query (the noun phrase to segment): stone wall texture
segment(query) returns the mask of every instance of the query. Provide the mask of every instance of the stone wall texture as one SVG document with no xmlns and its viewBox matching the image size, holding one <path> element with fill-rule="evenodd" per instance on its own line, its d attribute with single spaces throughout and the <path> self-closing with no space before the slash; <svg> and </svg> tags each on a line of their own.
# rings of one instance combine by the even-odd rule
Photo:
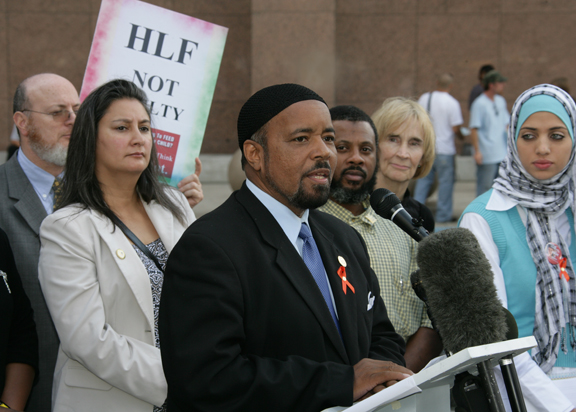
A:
<svg viewBox="0 0 576 412">
<path fill-rule="evenodd" d="M 529 86 L 566 76 L 576 90 L 576 35 L 576 1 L 569 0 L 148 0 L 153 4 L 228 27 L 229 33 L 202 149 L 202 153 L 231 153 L 237 148 L 236 119 L 241 105 L 256 90 L 275 83 L 294 82 L 304 84 L 321 94 L 329 104 L 354 104 L 371 114 L 387 97 L 402 95 L 415 98 L 434 87 L 435 76 L 446 71 L 456 77 L 452 94 L 461 102 L 464 116 L 468 117 L 467 99 L 481 65 L 491 63 L 509 79 L 503 94 L 510 108 L 516 97 Z M 28 76 L 43 72 L 53 72 L 68 78 L 80 90 L 101 0 L 0 0 L 0 151 L 6 147 L 12 126 L 12 97 L 17 84 Z"/>
</svg>

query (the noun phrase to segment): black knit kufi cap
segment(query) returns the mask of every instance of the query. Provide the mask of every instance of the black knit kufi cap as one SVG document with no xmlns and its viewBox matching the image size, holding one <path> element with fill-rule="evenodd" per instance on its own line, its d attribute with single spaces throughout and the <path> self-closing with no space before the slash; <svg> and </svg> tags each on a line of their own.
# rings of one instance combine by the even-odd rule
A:
<svg viewBox="0 0 576 412">
<path fill-rule="evenodd" d="M 301 101 L 310 100 L 316 100 L 326 104 L 322 97 L 313 91 L 303 86 L 296 84 L 280 84 L 264 88 L 252 95 L 243 106 L 240 111 L 237 123 L 238 138 L 240 150 L 243 150 L 243 143 L 247 140 L 263 126 L 274 117 L 293 104 Z"/>
</svg>

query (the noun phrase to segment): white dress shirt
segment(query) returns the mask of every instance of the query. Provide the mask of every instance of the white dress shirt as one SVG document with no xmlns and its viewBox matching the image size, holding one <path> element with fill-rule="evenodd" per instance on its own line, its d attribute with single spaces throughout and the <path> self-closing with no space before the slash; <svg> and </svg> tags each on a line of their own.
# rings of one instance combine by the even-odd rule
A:
<svg viewBox="0 0 576 412">
<path fill-rule="evenodd" d="M 269 211 L 278 223 L 290 241 L 294 246 L 301 257 L 302 255 L 304 241 L 298 236 L 301 228 L 301 224 L 304 223 L 310 228 L 308 221 L 309 211 L 307 208 L 301 217 L 299 217 L 287 207 L 271 196 L 263 191 L 247 178 L 246 183 L 248 188 Z M 338 312 L 328 277 L 324 268 L 327 284 L 329 289 L 333 307 L 337 318 L 339 319 Z"/>
<path fill-rule="evenodd" d="M 22 150 L 18 150 L 17 155 L 17 159 L 23 171 L 32 185 L 47 213 L 49 215 L 53 212 L 54 202 L 54 192 L 52 189 L 55 177 L 36 165 L 26 157 Z M 62 178 L 64 173 L 62 173 L 57 177 Z"/>
</svg>

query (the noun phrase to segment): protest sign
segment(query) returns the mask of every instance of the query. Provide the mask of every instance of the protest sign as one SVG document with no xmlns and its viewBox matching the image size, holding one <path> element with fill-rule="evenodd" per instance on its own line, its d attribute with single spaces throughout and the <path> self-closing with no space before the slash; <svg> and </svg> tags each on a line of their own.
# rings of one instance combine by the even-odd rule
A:
<svg viewBox="0 0 576 412">
<path fill-rule="evenodd" d="M 217 25 L 136 0 L 103 0 L 101 6 L 80 96 L 81 101 L 95 88 L 111 79 L 120 78 L 132 81 L 145 91 L 150 101 L 153 132 L 162 173 L 170 185 L 175 185 L 184 177 L 192 173 L 195 168 L 195 157 L 199 154 L 211 105 L 228 29 Z"/>
</svg>

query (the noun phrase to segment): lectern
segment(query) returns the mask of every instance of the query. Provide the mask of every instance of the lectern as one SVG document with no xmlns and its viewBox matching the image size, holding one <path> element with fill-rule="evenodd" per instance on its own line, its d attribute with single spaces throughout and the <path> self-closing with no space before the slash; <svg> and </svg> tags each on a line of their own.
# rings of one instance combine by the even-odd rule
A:
<svg viewBox="0 0 576 412">
<path fill-rule="evenodd" d="M 323 412 L 338 412 L 342 411 L 351 412 L 450 412 L 450 390 L 453 384 L 455 376 L 466 371 L 473 374 L 477 374 L 476 365 L 481 362 L 489 360 L 494 367 L 498 364 L 499 359 L 511 354 L 515 356 L 524 352 L 536 346 L 536 339 L 532 336 L 468 348 L 448 357 L 433 361 L 424 369 L 418 373 L 368 398 L 349 407 L 335 407 L 323 410 Z"/>
</svg>

